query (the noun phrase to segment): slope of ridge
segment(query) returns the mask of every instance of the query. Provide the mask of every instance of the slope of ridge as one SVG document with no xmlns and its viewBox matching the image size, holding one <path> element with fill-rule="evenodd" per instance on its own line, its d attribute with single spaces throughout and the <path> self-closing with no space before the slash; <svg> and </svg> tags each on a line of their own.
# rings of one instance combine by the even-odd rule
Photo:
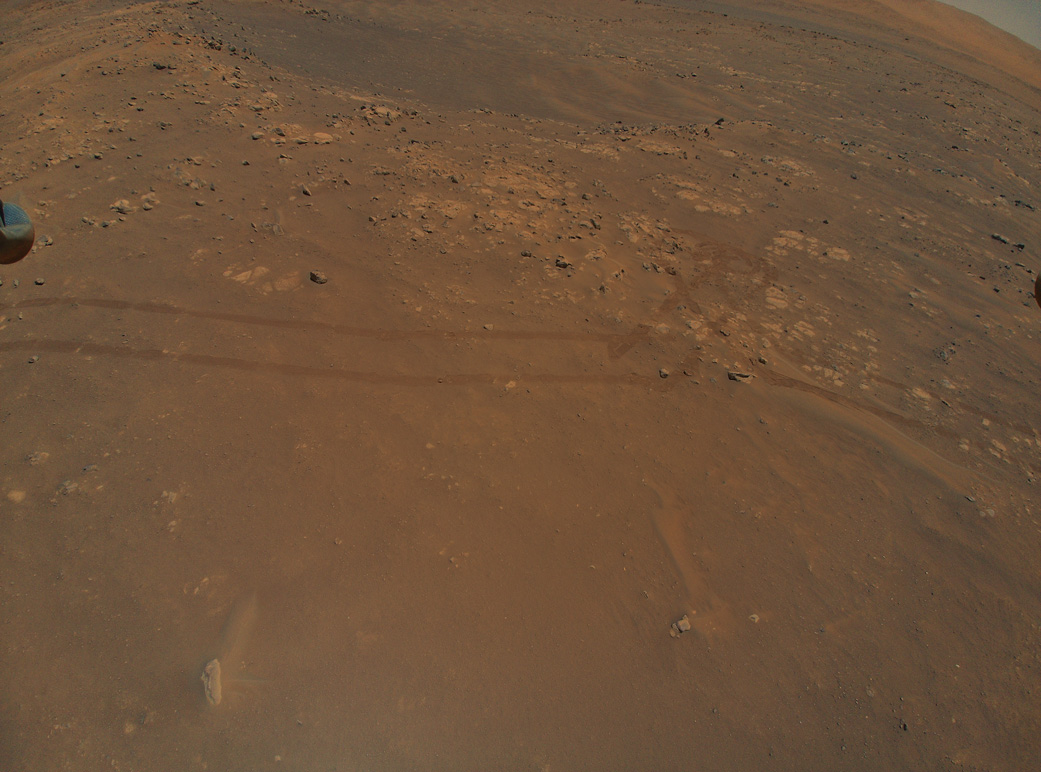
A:
<svg viewBox="0 0 1041 772">
<path fill-rule="evenodd" d="M 958 71 L 1001 87 L 1036 105 L 1041 97 L 1041 51 L 973 14 L 935 0 L 783 0 L 756 2 L 749 0 L 727 0 L 697 5 L 726 12 L 756 15 L 771 14 L 777 19 L 786 18 L 794 23 L 811 23 L 855 40 L 874 41 L 890 50 L 905 51 L 908 36 L 916 38 L 915 54 L 932 58 Z"/>
<path fill-rule="evenodd" d="M 898 16 L 907 19 L 920 37 L 932 39 L 940 45 L 957 52 L 969 55 L 1010 75 L 1035 89 L 1041 90 L 1041 51 L 1013 35 L 994 26 L 978 16 L 935 0 L 873 0 Z"/>
</svg>

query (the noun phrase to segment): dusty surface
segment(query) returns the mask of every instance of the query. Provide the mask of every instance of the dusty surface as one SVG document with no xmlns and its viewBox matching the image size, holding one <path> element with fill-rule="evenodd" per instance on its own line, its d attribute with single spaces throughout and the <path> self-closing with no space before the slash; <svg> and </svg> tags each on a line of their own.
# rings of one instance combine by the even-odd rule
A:
<svg viewBox="0 0 1041 772">
<path fill-rule="evenodd" d="M 34 253 L 0 273 L 0 766 L 10 770 L 918 769 L 1027 770 L 1039 762 L 1041 313 L 1032 296 L 1041 245 L 1039 53 L 960 19 L 938 36 L 923 2 L 908 17 L 883 4 L 544 2 L 460 4 L 204 2 L 9 4 L 2 40 L 0 192 L 33 212 L 38 238 Z M 205 667 L 220 661 L 220 704 L 207 702 Z"/>
</svg>

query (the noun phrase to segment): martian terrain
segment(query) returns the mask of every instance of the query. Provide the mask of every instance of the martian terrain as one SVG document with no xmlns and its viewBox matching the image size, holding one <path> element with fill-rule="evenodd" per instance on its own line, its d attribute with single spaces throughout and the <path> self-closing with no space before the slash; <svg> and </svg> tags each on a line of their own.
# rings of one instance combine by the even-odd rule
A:
<svg viewBox="0 0 1041 772">
<path fill-rule="evenodd" d="M 356 770 L 1026 770 L 1041 767 L 1041 308 L 1033 295 L 1041 263 L 1041 52 L 973 16 L 928 0 L 485 0 L 479 3 L 339 0 L 7 1 L 0 30 L 0 196 L 30 213 L 36 242 L 25 259 L 0 267 L 0 769 L 16 772 L 352 772 Z"/>
</svg>

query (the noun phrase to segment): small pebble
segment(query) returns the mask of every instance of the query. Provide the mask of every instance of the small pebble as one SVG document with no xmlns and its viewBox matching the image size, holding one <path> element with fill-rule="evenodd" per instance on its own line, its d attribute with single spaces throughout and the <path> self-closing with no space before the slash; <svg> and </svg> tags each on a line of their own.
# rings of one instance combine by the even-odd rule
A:
<svg viewBox="0 0 1041 772">
<path fill-rule="evenodd" d="M 35 355 L 33 355 L 27 360 L 29 364 L 31 364 L 35 363 L 39 360 L 39 356 Z"/>
<path fill-rule="evenodd" d="M 39 277 L 34 280 L 34 284 L 38 286 L 43 286 L 45 283 L 45 279 L 41 277 Z"/>
</svg>

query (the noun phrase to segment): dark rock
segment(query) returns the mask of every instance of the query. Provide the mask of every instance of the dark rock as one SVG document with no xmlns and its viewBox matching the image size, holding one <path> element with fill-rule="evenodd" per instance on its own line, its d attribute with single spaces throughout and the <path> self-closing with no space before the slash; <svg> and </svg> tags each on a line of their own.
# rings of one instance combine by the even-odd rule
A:
<svg viewBox="0 0 1041 772">
<path fill-rule="evenodd" d="M 325 284 L 328 280 L 326 276 L 323 272 L 319 271 L 310 271 L 310 279 L 313 283 L 320 284 Z"/>
<path fill-rule="evenodd" d="M 685 615 L 671 625 L 670 635 L 673 637 L 677 637 L 682 634 L 691 630 L 691 625 L 688 616 Z"/>
</svg>

